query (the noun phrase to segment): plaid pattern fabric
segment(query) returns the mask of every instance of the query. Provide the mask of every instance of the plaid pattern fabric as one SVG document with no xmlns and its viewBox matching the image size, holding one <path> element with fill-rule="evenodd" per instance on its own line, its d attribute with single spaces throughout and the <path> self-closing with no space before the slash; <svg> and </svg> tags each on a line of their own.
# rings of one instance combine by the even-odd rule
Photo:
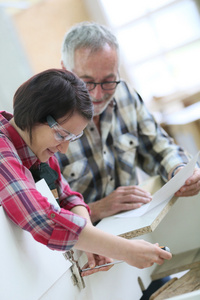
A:
<svg viewBox="0 0 200 300">
<path fill-rule="evenodd" d="M 150 175 L 161 175 L 166 182 L 169 171 L 178 163 L 188 162 L 188 158 L 185 152 L 179 146 L 175 145 L 173 141 L 167 134 L 155 121 L 153 117 L 146 108 L 142 99 L 135 91 L 131 94 L 126 84 L 123 82 L 118 85 L 113 101 L 100 116 L 101 130 L 102 134 L 101 138 L 93 122 L 90 122 L 84 131 L 84 135 L 78 140 L 70 144 L 66 155 L 57 152 L 58 159 L 64 176 L 68 181 L 71 187 L 82 194 L 86 203 L 96 201 L 106 196 L 119 186 L 137 185 L 138 181 L 136 171 L 136 165 Z"/>
<path fill-rule="evenodd" d="M 60 212 L 52 205 L 36 190 L 34 181 L 31 173 L 29 170 L 32 165 L 36 165 L 40 163 L 37 158 L 31 150 L 25 143 L 13 127 L 8 122 L 13 116 L 5 112 L 1 112 L 0 115 L 0 203 L 3 207 L 12 221 L 23 229 L 29 231 L 37 241 L 46 245 L 52 249 L 65 251 L 70 249 L 76 242 L 81 231 L 84 227 L 86 223 L 85 219 L 76 215 L 69 211 L 73 206 L 82 205 L 88 208 L 80 194 L 71 190 L 67 182 L 62 178 L 58 162 L 55 156 L 51 157 L 48 162 L 51 168 L 55 170 L 58 174 L 58 178 L 56 182 L 59 193 Z"/>
</svg>

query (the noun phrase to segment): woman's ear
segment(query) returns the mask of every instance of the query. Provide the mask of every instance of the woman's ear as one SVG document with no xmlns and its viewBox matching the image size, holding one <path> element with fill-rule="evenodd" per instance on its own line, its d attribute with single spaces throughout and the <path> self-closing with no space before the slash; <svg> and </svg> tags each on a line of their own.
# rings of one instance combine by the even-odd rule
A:
<svg viewBox="0 0 200 300">
<path fill-rule="evenodd" d="M 61 60 L 61 63 L 62 69 L 66 70 L 66 69 L 64 65 L 63 60 Z"/>
</svg>

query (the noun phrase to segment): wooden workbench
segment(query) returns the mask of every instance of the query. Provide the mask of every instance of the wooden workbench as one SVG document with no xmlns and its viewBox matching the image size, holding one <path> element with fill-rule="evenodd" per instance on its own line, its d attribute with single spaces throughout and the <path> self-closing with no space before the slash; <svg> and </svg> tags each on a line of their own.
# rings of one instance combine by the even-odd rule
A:
<svg viewBox="0 0 200 300">
<path fill-rule="evenodd" d="M 194 291 L 200 291 L 200 264 L 196 267 L 192 267 L 189 271 L 179 278 L 174 278 L 168 283 L 153 294 L 150 298 L 150 300 L 164 300 L 173 297 L 183 295 L 187 293 L 190 293 Z"/>
</svg>

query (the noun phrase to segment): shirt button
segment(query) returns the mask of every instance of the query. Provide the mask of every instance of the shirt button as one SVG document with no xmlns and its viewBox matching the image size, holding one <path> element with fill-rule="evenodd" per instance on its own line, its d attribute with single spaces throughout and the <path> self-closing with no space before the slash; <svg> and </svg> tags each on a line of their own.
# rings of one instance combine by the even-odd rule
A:
<svg viewBox="0 0 200 300">
<path fill-rule="evenodd" d="M 55 213 L 51 213 L 51 218 L 55 218 Z"/>
<path fill-rule="evenodd" d="M 94 131 L 94 128 L 92 127 L 89 129 L 92 131 Z"/>
<path fill-rule="evenodd" d="M 132 145 L 133 143 L 133 141 L 130 141 L 129 144 Z"/>
<path fill-rule="evenodd" d="M 71 176 L 74 177 L 75 175 L 75 173 L 71 173 Z"/>
</svg>

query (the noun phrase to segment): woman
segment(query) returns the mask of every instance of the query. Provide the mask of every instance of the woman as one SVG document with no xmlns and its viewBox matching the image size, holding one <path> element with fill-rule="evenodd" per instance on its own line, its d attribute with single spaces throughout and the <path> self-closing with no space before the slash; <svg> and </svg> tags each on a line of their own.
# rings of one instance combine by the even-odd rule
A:
<svg viewBox="0 0 200 300">
<path fill-rule="evenodd" d="M 80 137 L 93 114 L 93 110 L 89 95 L 84 83 L 71 72 L 55 69 L 51 69 L 33 76 L 19 87 L 14 96 L 14 115 L 1 111 L 0 118 L 0 144 L 1 162 L 0 201 L 11 220 L 23 229 L 29 231 L 35 240 L 54 250 L 66 251 L 73 247 L 88 252 L 88 263 L 90 267 L 112 261 L 109 257 L 126 261 L 130 265 L 142 268 L 150 266 L 154 263 L 162 264 L 165 259 L 171 259 L 171 254 L 150 243 L 140 240 L 131 241 L 105 233 L 93 226 L 89 216 L 89 207 L 84 203 L 83 198 L 79 193 L 72 191 L 67 183 L 63 181 L 57 160 L 54 154 L 57 152 L 66 153 L 69 143 Z M 53 178 L 54 183 L 49 183 L 57 192 L 60 209 L 48 202 L 36 189 L 35 181 L 44 177 L 47 182 Z M 83 272 L 83 276 L 97 271 L 97 270 Z"/>
</svg>

